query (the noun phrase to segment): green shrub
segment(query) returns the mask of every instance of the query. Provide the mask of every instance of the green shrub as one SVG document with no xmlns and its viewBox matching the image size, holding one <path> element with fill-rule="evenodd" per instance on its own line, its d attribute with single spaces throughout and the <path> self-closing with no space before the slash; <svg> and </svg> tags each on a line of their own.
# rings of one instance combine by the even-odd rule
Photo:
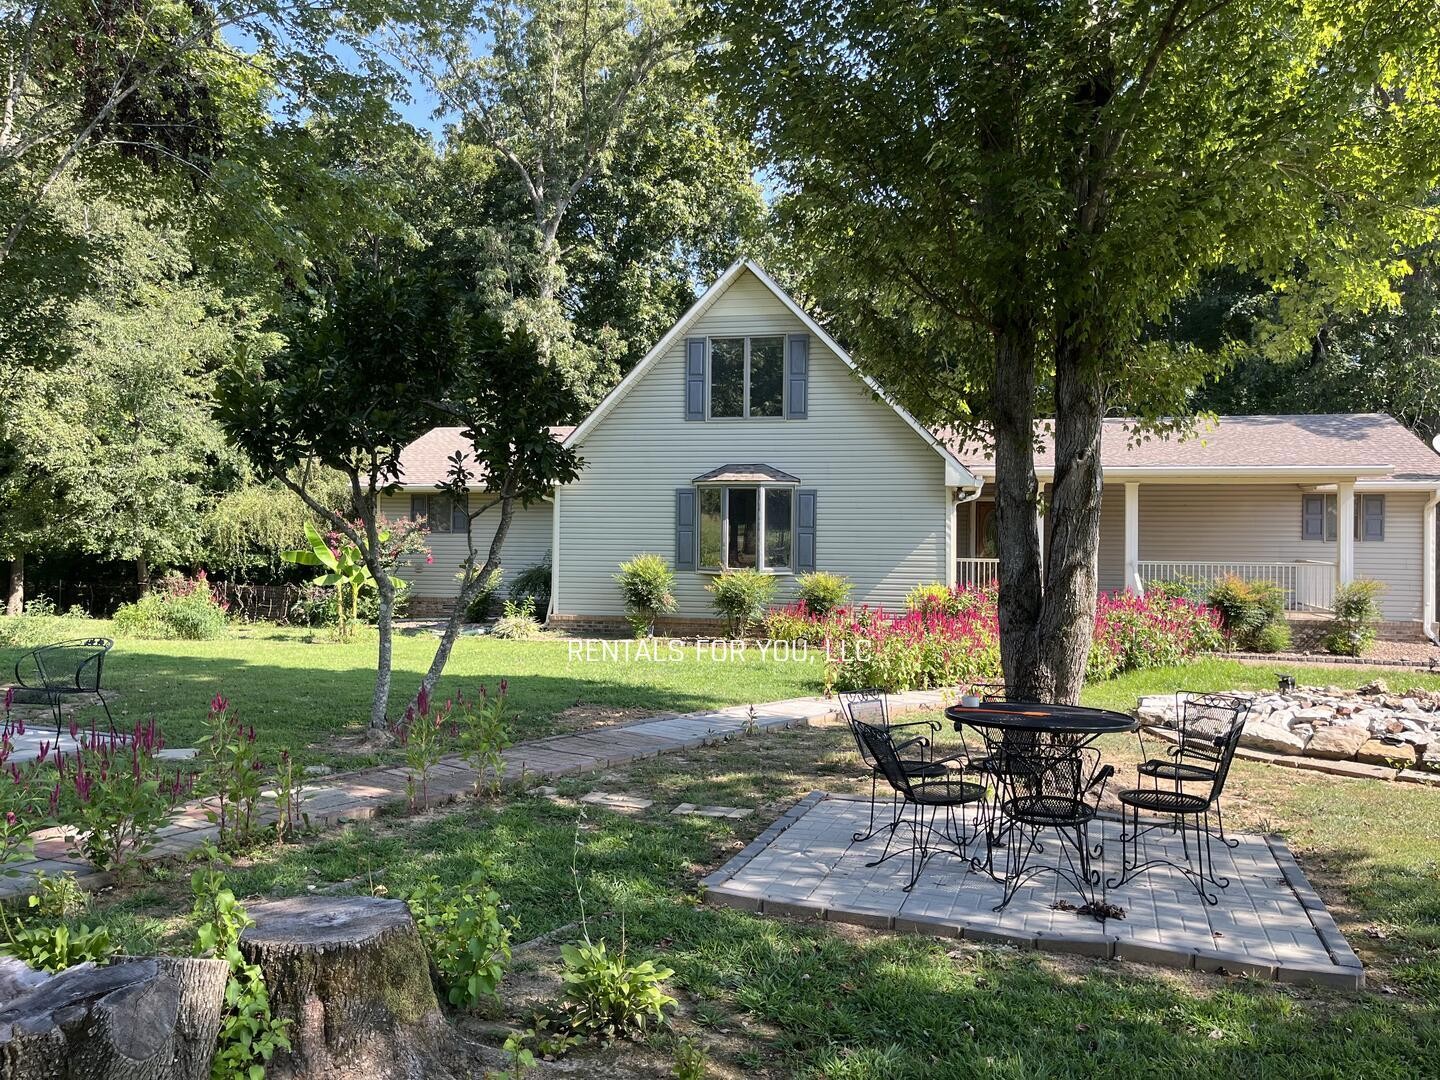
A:
<svg viewBox="0 0 1440 1080">
<path fill-rule="evenodd" d="M 503 612 L 492 628 L 492 633 L 495 637 L 508 640 L 533 640 L 543 636 L 543 628 L 535 616 L 536 599 L 532 596 L 526 596 L 519 600 L 506 600 L 503 606 Z"/>
<path fill-rule="evenodd" d="M 848 602 L 853 590 L 851 582 L 843 576 L 823 571 L 817 571 L 799 575 L 796 579 L 797 598 L 811 616 L 823 617 Z"/>
<path fill-rule="evenodd" d="M 72 929 L 65 924 L 32 926 L 17 918 L 12 921 L 7 918 L 3 924 L 3 935 L 0 939 L 0 952 L 20 960 L 35 969 L 55 973 L 84 962 L 103 965 L 119 950 L 104 927 L 91 928 L 85 925 Z"/>
<path fill-rule="evenodd" d="M 484 582 L 480 584 L 468 604 L 466 610 L 466 620 L 470 622 L 481 622 L 489 618 L 493 609 L 496 594 L 501 584 L 503 576 L 502 568 L 497 566 Z"/>
<path fill-rule="evenodd" d="M 1292 643 L 1292 633 L 1288 620 L 1282 619 L 1268 623 L 1255 634 L 1253 642 L 1254 651 L 1264 653 L 1275 653 L 1289 650 Z"/>
<path fill-rule="evenodd" d="M 533 614 L 538 620 L 543 622 L 548 614 L 551 592 L 552 569 L 548 554 L 546 559 L 519 572 L 511 581 L 509 588 L 510 600 L 521 602 L 528 598 L 533 600 Z"/>
<path fill-rule="evenodd" d="M 451 1006 L 473 1009 L 486 999 L 498 997 L 498 989 L 510 956 L 510 937 L 517 923 L 513 918 L 501 919 L 498 893 L 484 884 L 478 871 L 472 878 L 470 888 L 445 889 L 433 875 L 421 880 L 405 896 Z"/>
<path fill-rule="evenodd" d="M 905 599 L 905 606 L 908 611 L 926 614 L 948 612 L 951 598 L 951 589 L 942 582 L 919 583 L 907 593 Z"/>
<path fill-rule="evenodd" d="M 728 632 L 731 637 L 743 637 L 751 627 L 762 622 L 777 590 L 778 581 L 774 575 L 748 568 L 725 571 L 707 584 L 706 589 L 712 594 L 714 610 L 726 619 Z"/>
<path fill-rule="evenodd" d="M 86 617 L 83 609 L 76 607 L 63 614 L 58 613 L 54 604 L 45 597 L 41 596 L 26 602 L 22 616 L 0 616 L 0 648 L 21 648 L 28 649 L 78 636 L 80 632 L 74 624 Z"/>
<path fill-rule="evenodd" d="M 139 638 L 195 640 L 210 640 L 224 636 L 227 624 L 226 609 L 202 572 L 192 579 L 170 577 L 157 584 L 132 604 L 121 605 L 113 618 L 117 634 Z"/>
<path fill-rule="evenodd" d="M 1172 580 L 1160 580 L 1145 582 L 1145 594 L 1158 594 L 1168 598 L 1184 600 L 1199 604 L 1206 603 L 1209 586 L 1205 580 L 1190 576 L 1182 576 Z"/>
<path fill-rule="evenodd" d="M 28 907 L 37 915 L 49 918 L 70 918 L 88 912 L 92 895 L 79 885 L 74 871 L 66 871 L 53 876 L 40 869 L 35 876 L 35 892 L 28 896 Z"/>
<path fill-rule="evenodd" d="M 1283 631 L 1267 629 L 1276 624 L 1285 624 L 1285 589 L 1277 583 L 1263 580 L 1248 581 L 1229 574 L 1212 585 L 1207 598 L 1208 605 L 1219 613 L 1222 628 L 1232 648 L 1242 651 L 1274 652 L 1288 645 L 1288 627 Z M 1283 635 L 1285 646 L 1272 647 Z"/>
<path fill-rule="evenodd" d="M 1327 651 L 1335 655 L 1361 656 L 1375 640 L 1380 614 L 1379 597 L 1385 587 L 1384 582 L 1361 578 L 1337 588 L 1334 603 L 1334 618 L 1322 643 Z"/>
<path fill-rule="evenodd" d="M 561 946 L 564 965 L 564 1001 L 562 1006 L 571 1029 L 588 1037 L 613 1038 L 644 1031 L 651 1020 L 662 1022 L 664 1008 L 675 1004 L 675 999 L 664 993 L 660 985 L 675 973 L 669 968 L 657 968 L 651 960 L 630 964 L 623 948 L 616 954 L 609 953 L 603 940 L 596 942 L 586 941 Z"/>
<path fill-rule="evenodd" d="M 333 627 L 339 624 L 339 597 L 336 589 L 332 587 L 308 586 L 290 610 L 289 616 L 291 623 L 313 627 Z M 362 590 L 356 601 L 355 620 L 370 627 L 379 623 L 379 592 L 373 588 Z M 409 605 L 411 585 L 402 579 L 392 577 L 394 596 L 392 607 L 392 618 L 403 618 Z"/>
<path fill-rule="evenodd" d="M 655 618 L 674 612 L 678 604 L 674 592 L 675 580 L 673 572 L 663 557 L 657 554 L 646 553 L 637 555 L 627 562 L 621 564 L 614 580 L 619 587 L 630 623 L 638 638 L 653 634 Z"/>
</svg>

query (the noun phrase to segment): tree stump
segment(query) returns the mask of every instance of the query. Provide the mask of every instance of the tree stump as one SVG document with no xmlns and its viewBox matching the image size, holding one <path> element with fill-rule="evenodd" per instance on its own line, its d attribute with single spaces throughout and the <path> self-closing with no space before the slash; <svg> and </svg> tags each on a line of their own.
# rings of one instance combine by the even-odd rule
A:
<svg viewBox="0 0 1440 1080">
<path fill-rule="evenodd" d="M 407 906 L 401 901 L 370 897 L 331 897 L 309 896 L 246 905 L 255 925 L 243 932 L 239 945 L 246 959 L 262 968 L 274 1015 L 292 1020 L 290 1053 L 279 1051 L 266 1073 L 270 1080 L 337 1076 L 414 1078 L 446 1076 L 435 1060 L 448 1030 L 431 981 L 429 958 Z"/>
<path fill-rule="evenodd" d="M 0 1007 L 0 1078 L 16 1080 L 207 1080 L 219 1029 L 229 968 L 224 959 L 128 958 L 100 967 L 87 963 L 47 976 Z"/>
</svg>

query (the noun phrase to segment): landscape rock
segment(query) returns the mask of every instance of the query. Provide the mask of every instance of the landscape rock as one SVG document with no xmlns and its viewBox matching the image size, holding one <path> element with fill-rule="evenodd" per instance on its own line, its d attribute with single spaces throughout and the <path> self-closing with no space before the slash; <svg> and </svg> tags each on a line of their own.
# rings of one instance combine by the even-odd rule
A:
<svg viewBox="0 0 1440 1080">
<path fill-rule="evenodd" d="M 1361 726 L 1346 724 L 1335 724 L 1317 729 L 1306 748 L 1306 754 L 1315 757 L 1338 760 L 1351 759 L 1370 738 L 1368 730 Z"/>
<path fill-rule="evenodd" d="M 1363 744 L 1357 752 L 1356 756 L 1359 761 L 1378 765 L 1398 765 L 1402 767 L 1415 764 L 1420 759 L 1415 745 L 1402 742 L 1391 742 L 1373 738 Z"/>
<path fill-rule="evenodd" d="M 1281 724 L 1273 722 L 1273 718 L 1269 718 L 1253 725 L 1247 722 L 1242 741 L 1246 746 L 1274 753 L 1299 755 L 1304 753 L 1308 741 L 1305 736 Z"/>
</svg>

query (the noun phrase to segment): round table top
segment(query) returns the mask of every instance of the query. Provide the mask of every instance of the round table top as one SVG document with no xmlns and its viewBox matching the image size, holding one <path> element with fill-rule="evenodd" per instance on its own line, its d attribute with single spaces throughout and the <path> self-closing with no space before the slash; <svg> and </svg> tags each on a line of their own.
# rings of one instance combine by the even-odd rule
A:
<svg viewBox="0 0 1440 1080">
<path fill-rule="evenodd" d="M 1139 722 L 1131 716 L 1113 711 L 1072 705 L 1017 702 L 986 702 L 977 706 L 953 705 L 945 709 L 945 716 L 957 725 L 1014 730 L 1094 735 L 1134 731 Z"/>
</svg>

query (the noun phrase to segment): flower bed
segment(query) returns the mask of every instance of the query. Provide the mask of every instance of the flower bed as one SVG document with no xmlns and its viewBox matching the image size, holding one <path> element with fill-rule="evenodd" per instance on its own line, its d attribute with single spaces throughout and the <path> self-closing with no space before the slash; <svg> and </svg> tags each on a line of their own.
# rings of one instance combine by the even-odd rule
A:
<svg viewBox="0 0 1440 1080">
<path fill-rule="evenodd" d="M 812 616 L 802 602 L 771 610 L 765 620 L 766 636 L 776 640 L 801 641 L 826 650 L 827 687 L 841 691 L 871 686 L 893 692 L 1002 680 L 996 596 L 994 589 L 927 587 L 912 592 L 908 610 L 900 614 L 865 606 L 837 608 L 825 616 Z M 1224 645 L 1215 611 L 1186 599 L 1157 594 L 1144 597 L 1125 593 L 1101 595 L 1097 607 L 1095 632 L 1086 678 L 1096 681 L 1141 668 L 1170 665 Z"/>
</svg>

